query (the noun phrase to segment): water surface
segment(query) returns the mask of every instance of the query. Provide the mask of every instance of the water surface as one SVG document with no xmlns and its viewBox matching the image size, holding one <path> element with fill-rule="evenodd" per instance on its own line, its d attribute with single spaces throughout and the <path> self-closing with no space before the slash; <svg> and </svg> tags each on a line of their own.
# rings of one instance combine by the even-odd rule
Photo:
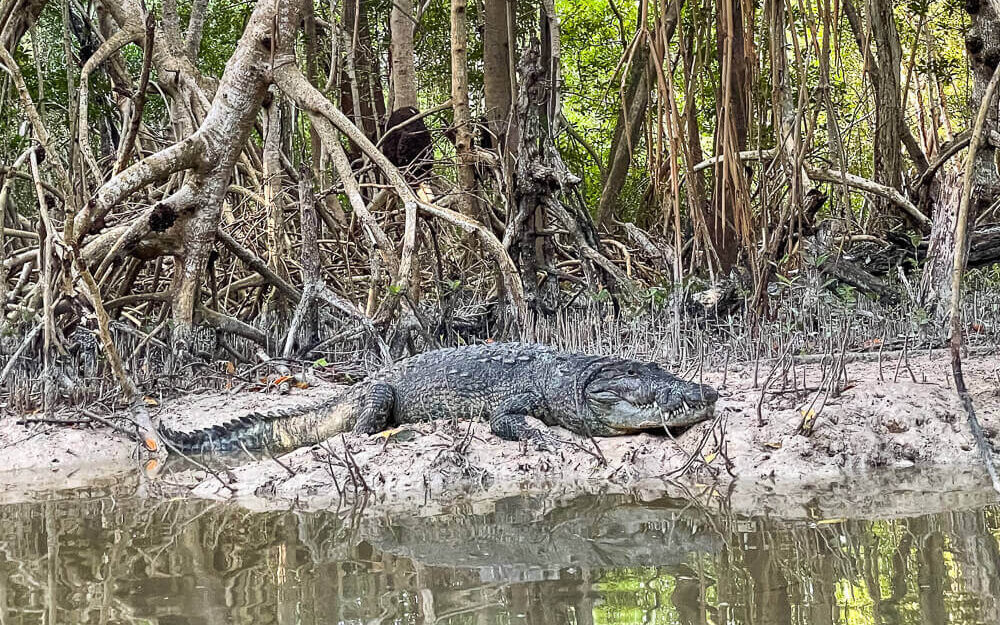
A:
<svg viewBox="0 0 1000 625">
<path fill-rule="evenodd" d="M 230 505 L 183 500 L 161 501 L 132 497 L 94 496 L 0 506 L 0 625 L 28 623 L 73 625 L 87 623 L 209 624 L 418 623 L 483 624 L 501 623 L 852 624 L 1000 624 L 1000 509 L 994 506 L 889 520 L 812 519 L 792 522 L 709 512 L 697 504 L 675 498 L 644 502 L 628 496 L 586 497 L 563 503 L 525 495 L 482 507 L 459 507 L 446 515 L 427 518 L 361 515 L 354 512 L 252 512 Z"/>
</svg>

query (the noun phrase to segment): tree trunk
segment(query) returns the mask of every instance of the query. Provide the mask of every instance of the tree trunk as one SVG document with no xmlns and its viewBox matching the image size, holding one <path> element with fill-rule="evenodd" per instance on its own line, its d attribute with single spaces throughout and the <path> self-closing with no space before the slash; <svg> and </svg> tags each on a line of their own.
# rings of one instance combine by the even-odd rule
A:
<svg viewBox="0 0 1000 625">
<path fill-rule="evenodd" d="M 390 49 L 391 77 L 393 101 L 392 111 L 405 107 L 418 107 L 414 44 L 414 34 L 415 28 L 413 0 L 394 0 L 390 16 L 390 26 L 391 40 Z"/>
<path fill-rule="evenodd" d="M 560 111 L 557 73 L 559 53 L 558 23 L 550 0 L 545 0 L 541 22 L 542 44 L 534 43 L 526 50 L 518 64 L 519 88 L 517 103 L 517 121 L 520 134 L 517 146 L 517 166 L 512 206 L 504 241 L 519 264 L 527 305 L 538 312 L 554 312 L 560 275 L 550 260 L 553 256 L 552 243 L 540 232 L 552 218 L 567 231 L 570 245 L 577 251 L 589 278 L 602 277 L 610 292 L 621 289 L 635 295 L 631 280 L 602 254 L 596 227 L 586 209 L 578 204 L 563 205 L 560 198 L 580 183 L 581 179 L 569 172 L 554 143 Z M 547 275 L 540 287 L 538 280 L 539 272 Z"/>
<path fill-rule="evenodd" d="M 695 72 L 696 62 L 694 40 L 693 40 L 695 29 L 692 28 L 679 37 L 679 54 L 681 58 L 684 77 L 684 94 L 685 100 L 683 116 L 686 128 L 686 136 L 688 144 L 688 156 L 691 168 L 703 160 L 703 152 L 701 144 L 701 131 L 699 126 L 696 96 L 697 83 L 695 81 Z M 704 201 L 705 195 L 703 174 L 692 172 L 689 193 L 693 194 L 692 199 L 699 204 Z M 682 2 L 678 0 L 674 14 L 679 14 Z"/>
<path fill-rule="evenodd" d="M 373 53 L 371 33 L 364 0 L 345 0 L 343 12 L 343 26 L 346 32 L 348 63 L 348 78 L 342 86 L 342 97 L 350 98 L 347 103 L 342 102 L 342 107 L 370 139 L 375 139 L 380 120 L 386 116 L 385 104 L 377 69 L 377 56 Z"/>
<path fill-rule="evenodd" d="M 505 146 L 507 130 L 513 101 L 513 89 L 514 81 L 512 76 L 510 28 L 509 15 L 516 15 L 516 0 L 492 0 L 485 3 L 485 26 L 483 36 L 483 70 L 485 111 L 488 129 L 495 143 Z"/>
<path fill-rule="evenodd" d="M 649 101 L 650 91 L 649 41 L 643 40 L 637 47 L 631 60 L 626 89 L 622 99 L 609 153 L 606 174 L 597 211 L 596 223 L 599 227 L 614 215 L 614 209 L 628 173 L 634 150 L 639 140 Z"/>
<path fill-rule="evenodd" d="M 949 302 L 953 296 L 953 278 L 956 250 L 960 241 L 956 237 L 962 182 L 956 173 L 941 173 L 929 183 L 927 190 L 921 187 L 920 192 L 929 195 L 935 210 L 920 292 L 921 303 L 934 317 L 935 322 L 927 327 L 948 331 Z M 965 5 L 972 13 L 972 26 L 966 41 L 974 76 L 972 109 L 977 111 L 985 95 L 985 91 L 1000 57 L 1000 20 L 991 2 L 971 3 Z M 996 164 L 996 147 L 990 137 L 996 133 L 998 119 L 996 106 L 990 106 L 984 125 L 983 139 L 975 151 L 973 167 L 973 189 L 970 201 L 968 219 L 970 223 L 1000 194 L 1000 184 Z M 973 265 L 970 253 L 969 266 Z"/>
<path fill-rule="evenodd" d="M 572 182 L 563 178 L 549 161 L 545 147 L 548 140 L 547 107 L 549 96 L 548 86 L 554 84 L 549 78 L 549 67 L 536 42 L 524 53 L 518 65 L 519 89 L 517 109 L 520 134 L 517 150 L 517 169 L 514 187 L 514 205 L 507 231 L 511 251 L 519 267 L 528 307 L 535 312 L 550 313 L 555 311 L 554 291 L 550 286 L 559 282 L 555 279 L 546 280 L 547 288 L 540 288 L 539 275 L 547 268 L 546 249 L 539 239 L 538 231 L 545 228 L 546 203 L 558 201 L 557 194 Z"/>
<path fill-rule="evenodd" d="M 179 191 L 159 205 L 161 222 L 170 222 L 166 229 L 175 228 L 180 239 L 181 252 L 177 255 L 172 305 L 175 351 L 186 355 L 192 352 L 194 336 L 194 315 L 199 303 L 203 275 L 215 240 L 224 196 L 228 190 L 231 174 L 255 122 L 268 86 L 271 60 L 281 54 L 292 54 L 296 33 L 300 24 L 301 0 L 283 0 L 278 2 L 262 1 L 256 7 L 220 82 L 213 102 L 196 135 L 201 148 L 196 165 Z"/>
<path fill-rule="evenodd" d="M 874 174 L 876 182 L 898 190 L 902 185 L 901 157 L 901 128 L 903 124 L 901 101 L 901 80 L 900 75 L 901 53 L 899 38 L 895 23 L 892 0 L 868 0 L 868 11 L 880 74 L 879 80 L 873 83 L 876 115 L 874 153 Z M 877 217 L 880 221 L 890 210 L 886 202 L 881 200 L 876 203 L 879 208 Z"/>
<path fill-rule="evenodd" d="M 990 0 L 969 0 L 965 5 L 971 16 L 971 27 L 965 42 L 972 68 L 973 78 L 973 87 L 969 110 L 976 111 L 985 96 L 986 88 L 1000 59 L 1000 18 L 995 3 Z M 997 106 L 991 106 L 984 123 L 983 140 L 977 150 L 974 173 L 974 183 L 969 218 L 971 224 L 984 209 L 991 205 L 1000 195 L 1000 175 L 997 170 L 996 159 L 997 149 L 1000 145 L 1000 117 Z"/>
<path fill-rule="evenodd" d="M 275 97 L 264 107 L 263 124 L 264 131 L 262 157 L 264 180 L 264 197 L 268 208 L 267 231 L 267 259 L 269 268 L 276 274 L 284 277 L 285 273 L 283 263 L 286 253 L 284 247 L 283 224 L 284 202 L 282 195 L 283 169 L 281 161 L 281 112 L 280 98 Z"/>
<path fill-rule="evenodd" d="M 921 304 L 935 319 L 931 327 L 947 330 L 948 308 L 952 295 L 952 276 L 954 269 L 954 257 L 956 249 L 956 227 L 962 182 L 960 176 L 957 172 L 940 173 L 932 183 L 928 193 L 934 196 L 932 201 L 935 208 L 933 222 L 927 248 L 927 257 L 924 267 L 918 296 Z"/>
<path fill-rule="evenodd" d="M 879 63 L 875 58 L 871 58 L 869 48 L 866 44 L 868 38 L 856 8 L 851 0 L 842 0 L 844 15 L 847 18 L 859 51 L 865 59 L 865 63 L 872 85 L 881 85 L 883 81 Z M 927 157 L 920 147 L 919 143 L 903 120 L 902 110 L 898 116 L 900 137 L 912 161 L 921 172 L 928 167 Z M 899 48 L 898 32 L 895 40 L 897 49 Z"/>
<path fill-rule="evenodd" d="M 749 83 L 749 64 L 754 61 L 747 58 L 742 0 L 719 0 L 717 9 L 717 54 L 722 73 L 722 80 L 717 98 L 716 154 L 737 154 L 746 149 L 748 133 Z M 716 191 L 713 195 L 713 214 L 706 219 L 708 232 L 717 256 L 720 270 L 726 272 L 736 264 L 740 249 L 740 238 L 736 227 L 737 215 L 748 213 L 746 183 L 744 172 L 736 159 L 726 159 L 716 173 Z M 783 28 L 783 24 L 773 26 Z"/>
<path fill-rule="evenodd" d="M 626 180 L 633 153 L 638 144 L 650 99 L 650 91 L 653 87 L 653 76 L 656 60 L 650 60 L 649 40 L 643 39 L 637 46 L 631 60 L 629 73 L 608 155 L 608 162 L 595 222 L 598 228 L 614 215 L 615 204 Z M 667 15 L 662 17 L 663 41 L 670 42 L 676 28 L 683 0 L 674 0 Z"/>
<path fill-rule="evenodd" d="M 468 216 L 477 216 L 475 168 L 474 157 L 472 150 L 472 129 L 469 102 L 467 46 L 468 35 L 467 28 L 466 0 L 451 0 L 451 91 L 454 116 L 454 128 L 456 132 L 455 145 L 459 161 L 458 172 L 458 182 L 461 195 L 458 199 L 459 211 Z"/>
</svg>

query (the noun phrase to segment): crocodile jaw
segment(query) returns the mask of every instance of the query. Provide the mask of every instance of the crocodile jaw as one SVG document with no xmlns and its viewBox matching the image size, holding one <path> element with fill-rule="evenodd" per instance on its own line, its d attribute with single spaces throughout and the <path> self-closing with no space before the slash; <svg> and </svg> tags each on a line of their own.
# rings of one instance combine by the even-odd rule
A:
<svg viewBox="0 0 1000 625">
<path fill-rule="evenodd" d="M 693 405 L 682 403 L 675 408 L 666 410 L 653 406 L 651 408 L 642 410 L 641 417 L 628 419 L 628 424 L 612 424 L 609 419 L 608 425 L 618 433 L 625 434 L 661 430 L 673 427 L 682 427 L 695 424 L 713 417 L 715 402 Z"/>
<path fill-rule="evenodd" d="M 671 401 L 665 407 L 653 402 L 638 404 L 620 398 L 614 402 L 592 402 L 589 407 L 596 419 L 603 427 L 602 436 L 631 434 L 646 431 L 662 431 L 666 428 L 688 426 L 711 418 L 714 413 L 715 401 L 689 401 L 683 400 Z"/>
</svg>

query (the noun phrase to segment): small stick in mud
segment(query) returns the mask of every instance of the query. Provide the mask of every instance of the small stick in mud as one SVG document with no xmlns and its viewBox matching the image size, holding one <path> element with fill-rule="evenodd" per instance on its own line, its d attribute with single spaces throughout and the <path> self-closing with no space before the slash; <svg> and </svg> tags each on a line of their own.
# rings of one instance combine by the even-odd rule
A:
<svg viewBox="0 0 1000 625">
<path fill-rule="evenodd" d="M 728 369 L 729 369 L 731 350 L 726 350 L 724 363 L 723 368 L 723 376 L 721 384 L 722 389 L 726 387 L 728 378 Z"/>
<path fill-rule="evenodd" d="M 778 359 L 776 359 L 769 372 L 762 389 L 756 407 L 757 420 L 758 426 L 763 427 L 766 423 L 763 418 L 762 409 L 765 396 L 766 396 L 768 387 L 775 375 L 777 371 L 791 351 L 792 343 L 788 342 L 786 347 Z M 755 373 L 755 389 L 756 387 L 756 371 Z"/>
<path fill-rule="evenodd" d="M 242 440 L 236 439 L 241 448 L 244 452 L 254 463 L 257 459 L 248 449 Z"/>
<path fill-rule="evenodd" d="M 79 418 L 66 418 L 46 417 L 26 417 L 18 419 L 15 423 L 18 425 L 43 424 L 66 426 L 73 425 L 81 425 L 94 423 L 89 417 Z"/>
<path fill-rule="evenodd" d="M 466 431 L 465 435 L 461 441 L 456 447 L 457 452 L 464 455 L 467 451 L 472 438 L 472 432 L 473 420 L 470 420 Z"/>
<path fill-rule="evenodd" d="M 344 492 L 337 478 L 335 469 L 331 458 L 337 458 L 339 463 L 339 459 L 327 441 L 323 441 L 317 445 L 321 451 L 325 452 L 322 457 L 325 463 L 328 473 L 333 481 L 335 489 L 337 490 L 339 500 L 343 502 Z"/>
<path fill-rule="evenodd" d="M 880 340 L 878 352 L 878 374 L 880 382 L 884 382 L 883 369 L 883 352 L 885 344 L 886 338 L 886 332 L 883 330 L 882 336 Z"/>
<path fill-rule="evenodd" d="M 135 439 L 141 444 L 143 443 L 142 439 L 136 436 L 136 432 L 139 426 L 135 421 L 126 418 L 124 419 L 132 423 L 136 430 L 130 430 L 87 409 L 81 409 L 81 412 L 91 421 L 99 423 L 128 436 L 130 438 Z"/>
<path fill-rule="evenodd" d="M 840 382 L 842 375 L 845 379 L 845 387 L 847 382 L 846 365 L 846 348 L 850 332 L 848 328 L 841 333 L 842 339 L 839 358 L 834 351 L 834 346 L 831 340 L 831 357 L 832 363 L 829 377 L 824 371 L 822 380 L 816 394 L 806 409 L 800 411 L 803 417 L 797 429 L 797 433 L 807 437 L 812 434 L 818 417 L 825 407 L 830 397 L 837 397 L 841 394 Z M 822 394 L 823 398 L 818 409 L 815 408 L 816 402 Z"/>
<path fill-rule="evenodd" d="M 681 476 L 687 473 L 696 460 L 701 460 L 703 465 L 714 471 L 705 461 L 702 452 L 709 438 L 720 424 L 724 414 L 721 410 L 715 417 L 711 426 L 705 433 L 700 440 L 694 451 L 689 455 L 685 463 L 679 468 L 666 474 L 666 477 Z M 680 447 L 675 438 L 668 431 L 668 435 L 680 449 Z"/>
<path fill-rule="evenodd" d="M 591 454 L 595 456 L 598 460 L 601 466 L 607 466 L 608 463 L 594 436 L 588 432 L 588 437 L 591 443 L 594 448 L 595 452 Z M 587 451 L 585 447 L 580 447 L 582 450 Z"/>
<path fill-rule="evenodd" d="M 373 492 L 365 480 L 347 444 L 345 436 L 341 436 L 341 441 L 343 445 L 346 457 L 348 461 L 348 470 L 352 477 L 352 481 L 353 483 L 355 474 L 362 487 L 363 492 L 369 493 Z M 357 486 L 355 482 L 355 494 L 357 494 Z"/>
<path fill-rule="evenodd" d="M 903 349 L 899 353 L 895 369 L 893 383 L 897 383 L 900 371 L 901 366 L 904 359 L 906 357 L 909 335 L 908 333 L 904 336 L 904 340 Z"/>
<path fill-rule="evenodd" d="M 291 477 L 295 477 L 297 475 L 295 471 L 288 465 L 279 460 L 277 456 L 272 453 L 267 452 L 268 457 L 276 463 L 286 471 Z"/>
</svg>

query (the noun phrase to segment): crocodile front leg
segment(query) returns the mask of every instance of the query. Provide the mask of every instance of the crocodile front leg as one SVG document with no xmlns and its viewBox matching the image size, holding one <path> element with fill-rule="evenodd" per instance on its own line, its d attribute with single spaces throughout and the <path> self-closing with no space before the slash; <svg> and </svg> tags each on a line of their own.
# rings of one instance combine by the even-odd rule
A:
<svg viewBox="0 0 1000 625">
<path fill-rule="evenodd" d="M 392 412 L 396 400 L 395 391 L 391 385 L 383 383 L 376 383 L 369 389 L 362 402 L 362 408 L 354 429 L 355 432 L 370 435 L 386 430 L 390 424 Z"/>
<path fill-rule="evenodd" d="M 537 417 L 544 413 L 545 407 L 538 395 L 522 394 L 507 400 L 495 409 L 490 421 L 491 431 L 502 439 L 513 441 L 531 441 L 540 449 L 551 449 L 562 441 L 547 431 L 528 425 L 527 416 Z"/>
</svg>

